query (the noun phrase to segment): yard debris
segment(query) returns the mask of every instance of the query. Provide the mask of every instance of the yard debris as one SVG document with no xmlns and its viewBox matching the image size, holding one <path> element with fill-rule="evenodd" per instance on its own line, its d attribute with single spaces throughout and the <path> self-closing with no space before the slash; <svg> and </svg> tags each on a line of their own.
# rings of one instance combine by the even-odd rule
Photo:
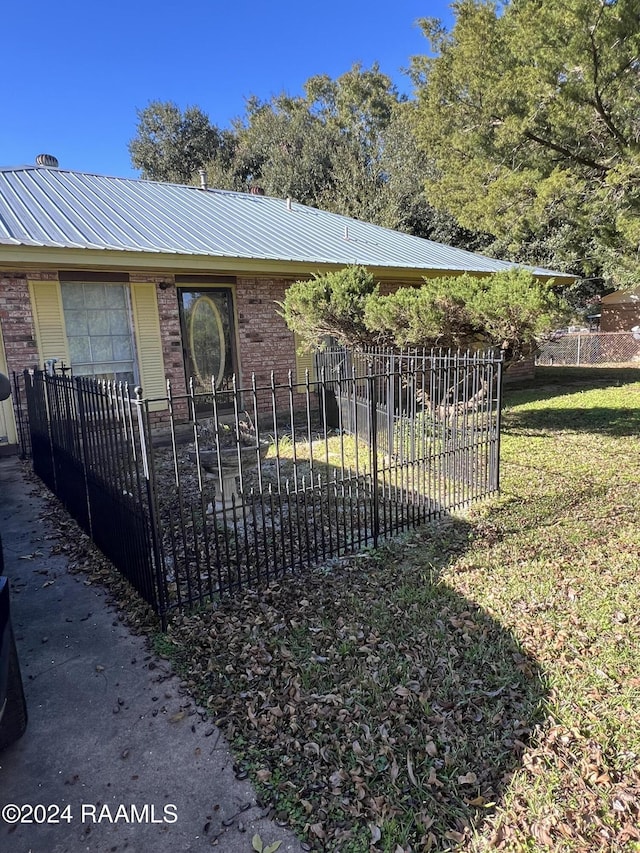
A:
<svg viewBox="0 0 640 853">
<path fill-rule="evenodd" d="M 564 388 L 556 383 L 545 389 L 527 388 L 510 397 L 504 419 L 502 497 L 462 518 L 449 518 L 369 552 L 342 560 L 340 567 L 285 578 L 258 591 L 248 590 L 192 615 L 177 615 L 170 626 L 171 653 L 183 671 L 186 687 L 220 724 L 235 751 L 238 773 L 252 778 L 270 815 L 288 819 L 305 837 L 303 850 L 369 849 L 371 843 L 391 851 L 462 851 L 577 850 L 598 853 L 637 848 L 640 843 L 640 786 L 638 601 L 640 597 L 640 507 L 638 503 L 640 410 L 629 404 L 629 387 Z M 104 562 L 91 574 L 95 582 L 109 582 L 142 630 L 157 627 Z M 89 563 L 80 548 L 72 552 L 81 572 Z"/>
</svg>

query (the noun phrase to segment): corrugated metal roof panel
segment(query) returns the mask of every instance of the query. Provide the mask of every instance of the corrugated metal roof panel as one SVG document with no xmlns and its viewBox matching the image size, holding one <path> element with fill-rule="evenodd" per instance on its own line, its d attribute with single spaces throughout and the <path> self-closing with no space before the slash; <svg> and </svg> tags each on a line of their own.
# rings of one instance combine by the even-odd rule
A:
<svg viewBox="0 0 640 853">
<path fill-rule="evenodd" d="M 38 166 L 0 170 L 0 244 L 114 250 L 308 263 L 351 264 L 399 269 L 492 272 L 508 269 L 512 264 L 305 206 L 270 197 L 134 179 L 109 177 Z M 540 268 L 531 268 L 540 276 L 564 275 Z"/>
</svg>

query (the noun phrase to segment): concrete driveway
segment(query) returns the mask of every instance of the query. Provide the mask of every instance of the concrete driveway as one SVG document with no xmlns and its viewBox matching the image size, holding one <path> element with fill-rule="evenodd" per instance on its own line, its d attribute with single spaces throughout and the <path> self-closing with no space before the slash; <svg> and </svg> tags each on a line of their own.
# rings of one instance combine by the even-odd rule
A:
<svg viewBox="0 0 640 853">
<path fill-rule="evenodd" d="M 232 757 L 222 736 L 195 704 L 165 661 L 150 653 L 143 638 L 131 633 L 107 600 L 106 594 L 80 574 L 69 574 L 64 556 L 51 555 L 48 536 L 55 527 L 36 486 L 24 478 L 21 463 L 15 458 L 0 459 L 0 523 L 5 553 L 5 572 L 11 579 L 13 618 L 29 713 L 29 725 L 23 739 L 0 754 L 0 850 L 16 853 L 85 853 L 185 853 L 215 849 L 231 853 L 249 853 L 255 832 L 266 845 L 281 840 L 280 852 L 304 850 L 291 833 L 267 819 L 249 782 L 235 777 Z"/>
</svg>

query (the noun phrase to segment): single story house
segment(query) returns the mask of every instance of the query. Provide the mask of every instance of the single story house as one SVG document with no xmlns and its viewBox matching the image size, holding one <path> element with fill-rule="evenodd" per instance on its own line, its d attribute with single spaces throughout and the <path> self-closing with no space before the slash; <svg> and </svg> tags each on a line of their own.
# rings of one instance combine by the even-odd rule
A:
<svg viewBox="0 0 640 853">
<path fill-rule="evenodd" d="M 510 268 L 508 263 L 280 199 L 260 195 L 77 172 L 58 167 L 55 158 L 41 154 L 37 165 L 0 169 L 0 372 L 18 372 L 53 359 L 72 367 L 73 373 L 128 380 L 143 387 L 145 397 L 165 397 L 167 378 L 178 395 L 185 392 L 188 377 L 194 377 L 197 387 L 209 388 L 211 375 L 222 388 L 235 373 L 241 388 L 255 373 L 258 383 L 268 382 L 272 370 L 281 382 L 292 367 L 305 367 L 296 352 L 296 340 L 276 311 L 291 281 L 356 263 L 368 267 L 387 292 L 400 286 L 421 284 L 424 278 L 468 272 L 483 275 Z M 4 403 L 0 429 L 5 444 L 17 441 L 12 410 Z M 543 279 L 572 280 L 560 273 L 534 267 L 533 272 Z"/>
<path fill-rule="evenodd" d="M 600 332 L 627 332 L 640 326 L 640 286 L 627 290 L 619 290 L 602 297 L 600 304 L 601 313 Z"/>
</svg>

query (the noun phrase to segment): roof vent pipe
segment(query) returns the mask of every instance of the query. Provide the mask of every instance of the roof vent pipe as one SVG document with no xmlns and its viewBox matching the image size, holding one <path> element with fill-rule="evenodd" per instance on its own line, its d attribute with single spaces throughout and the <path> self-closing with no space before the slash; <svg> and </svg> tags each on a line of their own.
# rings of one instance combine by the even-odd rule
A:
<svg viewBox="0 0 640 853">
<path fill-rule="evenodd" d="M 48 154 L 39 154 L 36 158 L 36 165 L 53 168 L 58 168 L 59 164 L 58 160 L 55 156 Z"/>
<path fill-rule="evenodd" d="M 286 207 L 288 211 L 291 211 L 292 209 L 292 201 L 291 197 L 287 197 L 286 202 Z"/>
<path fill-rule="evenodd" d="M 207 178 L 207 174 L 206 169 L 202 168 L 199 171 L 200 183 L 200 187 L 203 191 L 208 189 Z"/>
</svg>

